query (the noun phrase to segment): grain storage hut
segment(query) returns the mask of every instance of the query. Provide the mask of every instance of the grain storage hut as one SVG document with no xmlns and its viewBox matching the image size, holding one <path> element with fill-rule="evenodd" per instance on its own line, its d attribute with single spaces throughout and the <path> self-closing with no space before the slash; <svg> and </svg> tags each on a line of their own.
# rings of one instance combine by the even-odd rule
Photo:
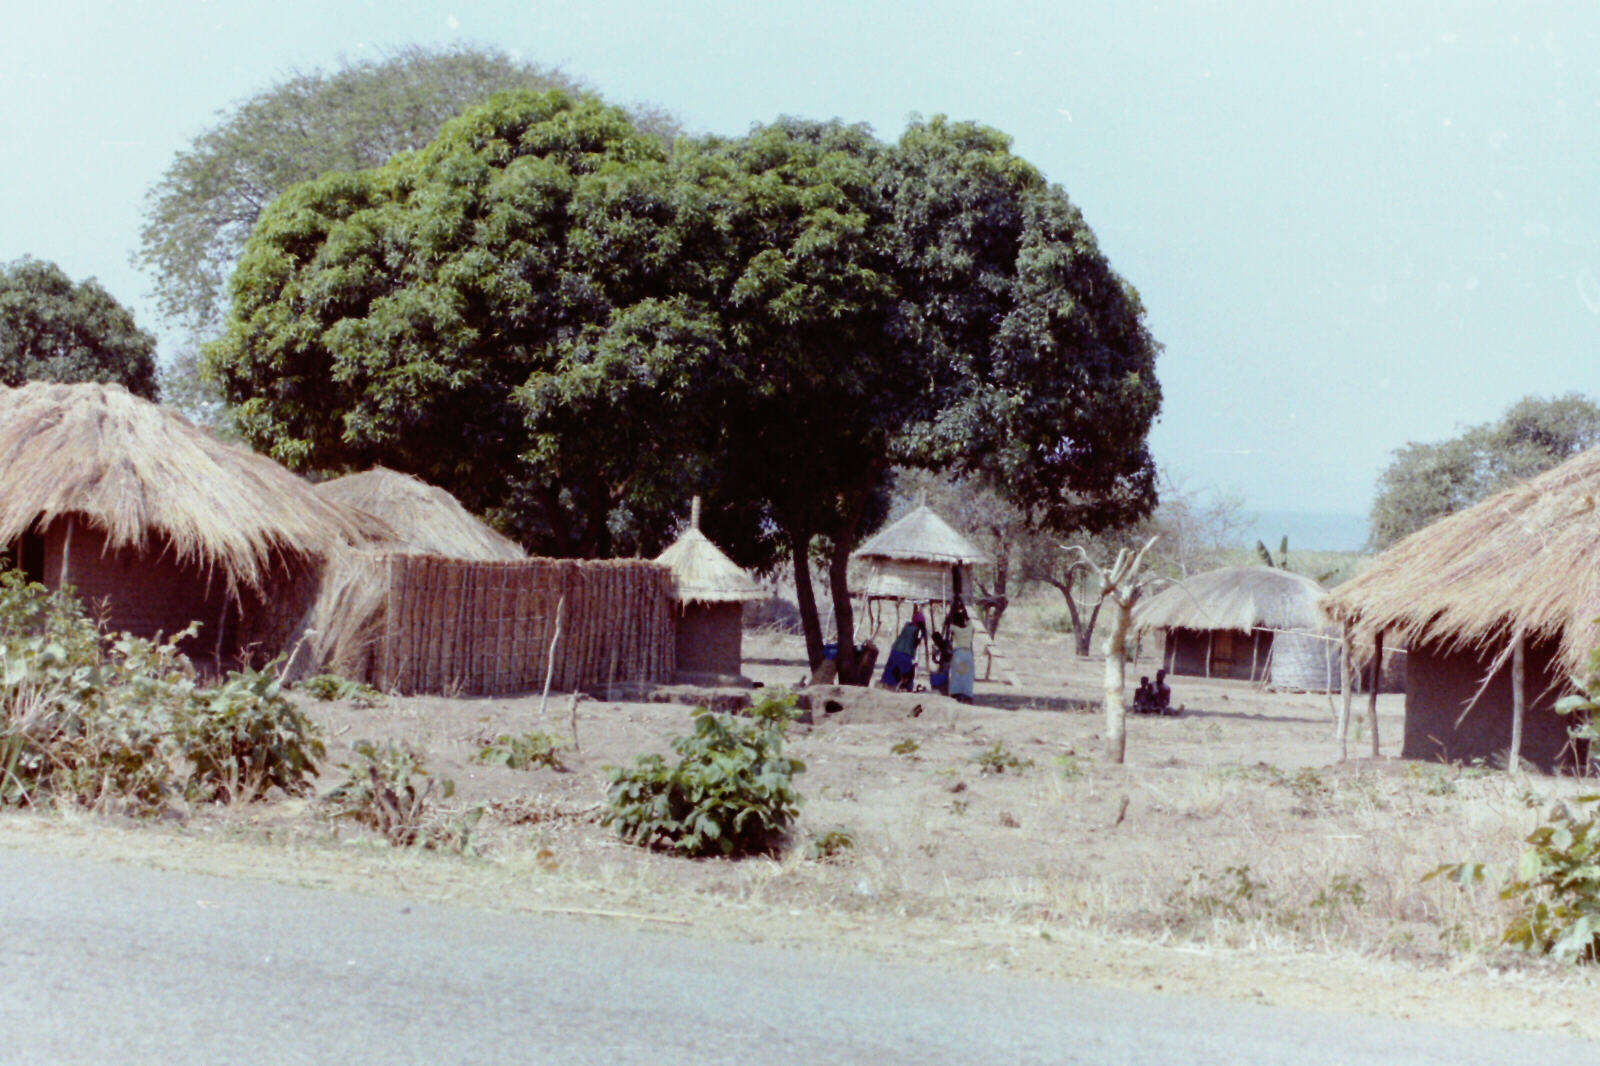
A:
<svg viewBox="0 0 1600 1066">
<path fill-rule="evenodd" d="M 1553 703 L 1572 689 L 1568 677 L 1585 673 L 1590 649 L 1599 644 L 1600 558 L 1600 449 L 1591 449 L 1542 474 L 1417 531 L 1378 556 L 1366 571 L 1330 594 L 1324 605 L 1331 618 L 1349 624 L 1358 646 L 1376 641 L 1407 647 L 1404 758 L 1505 762 L 1513 746 L 1517 704 L 1522 704 L 1519 756 L 1546 770 L 1580 761 L 1586 755 L 1568 742 L 1568 720 L 1554 712 Z"/>
<path fill-rule="evenodd" d="M 872 537 L 851 555 L 866 568 L 859 592 L 869 600 L 894 599 L 912 602 L 948 602 L 957 594 L 970 604 L 975 600 L 973 566 L 990 564 L 993 560 L 932 510 L 923 500 L 917 507 Z"/>
<path fill-rule="evenodd" d="M 387 535 L 382 521 L 316 496 L 309 485 L 270 459 L 220 441 L 175 412 L 134 396 L 119 385 L 39 383 L 0 389 L 0 543 L 31 577 L 53 587 L 72 585 L 86 602 L 103 608 L 108 628 L 147 637 L 178 632 L 197 620 L 203 628 L 183 646 L 193 658 L 219 667 L 246 657 L 269 658 L 283 649 L 315 590 L 317 572 L 329 555 L 352 544 Z"/>
<path fill-rule="evenodd" d="M 690 528 L 655 560 L 667 566 L 671 573 L 676 621 L 676 675 L 679 680 L 704 681 L 739 678 L 742 670 L 742 624 L 744 602 L 766 598 L 759 586 L 699 530 L 699 500 L 695 500 Z"/>
<path fill-rule="evenodd" d="M 411 552 L 480 561 L 519 560 L 527 557 L 522 548 L 473 515 L 450 493 L 411 475 L 376 466 L 371 470 L 334 479 L 315 486 L 319 496 L 378 517 L 393 531 L 393 538 L 385 543 L 385 550 Z"/>
<path fill-rule="evenodd" d="M 1164 665 L 1170 674 L 1271 682 L 1276 687 L 1312 691 L 1328 691 L 1339 688 L 1340 648 L 1318 606 L 1325 590 L 1311 578 L 1285 570 L 1263 566 L 1225 567 L 1200 574 L 1162 590 L 1136 607 L 1132 624 L 1139 635 L 1160 630 L 1165 636 Z"/>
</svg>

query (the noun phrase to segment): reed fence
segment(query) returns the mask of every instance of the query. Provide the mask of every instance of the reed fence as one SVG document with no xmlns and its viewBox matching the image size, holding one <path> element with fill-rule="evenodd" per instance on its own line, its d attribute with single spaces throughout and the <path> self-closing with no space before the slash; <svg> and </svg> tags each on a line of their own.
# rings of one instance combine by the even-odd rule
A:
<svg viewBox="0 0 1600 1066">
<path fill-rule="evenodd" d="M 617 682 L 670 681 L 675 668 L 675 636 L 669 570 L 650 561 L 534 559 L 497 562 L 463 561 L 428 555 L 394 554 L 383 557 L 388 589 L 375 651 L 376 682 L 380 688 L 405 693 L 457 693 L 467 695 L 498 695 L 542 689 L 560 604 L 560 635 L 555 651 L 552 687 L 565 692 Z"/>
</svg>

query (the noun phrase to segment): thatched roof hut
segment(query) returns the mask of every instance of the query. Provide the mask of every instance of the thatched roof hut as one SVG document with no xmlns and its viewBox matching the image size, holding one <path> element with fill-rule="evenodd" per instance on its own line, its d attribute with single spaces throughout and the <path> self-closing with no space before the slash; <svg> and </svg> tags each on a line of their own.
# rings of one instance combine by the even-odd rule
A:
<svg viewBox="0 0 1600 1066">
<path fill-rule="evenodd" d="M 318 496 L 307 483 L 266 457 L 218 440 L 174 411 L 143 400 L 117 385 L 32 383 L 19 388 L 0 388 L 0 546 L 11 546 L 35 578 L 52 585 L 71 583 L 87 600 L 107 602 L 110 626 L 140 635 L 175 632 L 195 620 L 211 627 L 198 642 L 219 655 L 250 642 L 271 653 L 289 615 L 310 571 L 338 549 L 388 535 L 382 521 Z"/>
<path fill-rule="evenodd" d="M 690 527 L 654 560 L 670 569 L 677 615 L 676 639 L 677 673 L 683 678 L 736 678 L 742 671 L 743 603 L 766 598 L 762 589 L 699 530 L 699 499 L 694 499 Z"/>
<path fill-rule="evenodd" d="M 315 490 L 319 496 L 379 517 L 393 532 L 393 543 L 385 543 L 386 550 L 422 553 L 475 561 L 517 560 L 528 557 L 521 547 L 467 511 L 453 495 L 414 476 L 380 467 L 349 475 L 316 485 Z"/>
<path fill-rule="evenodd" d="M 1583 672 L 1590 648 L 1600 643 L 1600 568 L 1590 563 L 1600 551 L 1600 449 L 1593 449 L 1461 512 L 1440 519 L 1381 553 L 1364 573 L 1341 586 L 1324 603 L 1328 616 L 1349 624 L 1359 645 L 1377 638 L 1407 647 L 1406 757 L 1503 758 L 1512 737 L 1514 653 L 1517 643 L 1522 647 L 1525 726 L 1521 755 L 1541 765 L 1554 765 L 1567 747 L 1566 723 L 1550 709 L 1571 674 Z"/>
<path fill-rule="evenodd" d="M 1338 686 L 1339 653 L 1335 642 L 1326 638 L 1327 623 L 1317 607 L 1325 591 L 1314 579 L 1290 571 L 1264 566 L 1225 567 L 1202 573 L 1163 590 L 1136 606 L 1132 623 L 1137 633 L 1165 630 L 1165 667 L 1173 674 L 1269 680 L 1280 687 L 1322 691 Z"/>
<path fill-rule="evenodd" d="M 873 536 L 853 553 L 851 557 L 867 566 L 862 592 L 870 598 L 890 598 L 917 601 L 947 601 L 957 593 L 970 600 L 973 594 L 972 566 L 992 563 L 992 559 L 931 509 L 923 499 L 917 507 Z"/>
</svg>

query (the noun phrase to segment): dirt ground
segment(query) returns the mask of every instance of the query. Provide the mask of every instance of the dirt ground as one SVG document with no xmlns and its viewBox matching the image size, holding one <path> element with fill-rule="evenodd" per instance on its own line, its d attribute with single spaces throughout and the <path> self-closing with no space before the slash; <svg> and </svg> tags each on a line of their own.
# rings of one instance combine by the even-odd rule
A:
<svg viewBox="0 0 1600 1066">
<path fill-rule="evenodd" d="M 1495 943 L 1506 913 L 1492 885 L 1469 890 L 1422 876 L 1445 861 L 1511 861 L 1548 800 L 1577 786 L 1557 779 L 1399 761 L 1402 696 L 1379 698 L 1380 757 L 1370 758 L 1365 696 L 1358 699 L 1350 762 L 1338 763 L 1329 695 L 1270 692 L 1242 683 L 1172 678 L 1181 717 L 1130 717 L 1126 765 L 1107 765 L 1099 753 L 1101 661 L 1075 659 L 1066 636 L 1007 635 L 1005 657 L 968 707 L 934 694 L 805 688 L 816 724 L 794 727 L 788 749 L 808 766 L 795 782 L 806 801 L 793 843 L 780 858 L 684 860 L 626 845 L 600 823 L 608 765 L 626 764 L 690 728 L 684 703 L 580 700 L 554 694 L 542 719 L 538 699 L 385 698 L 377 705 L 304 702 L 327 730 L 330 751 L 319 793 L 334 788 L 357 740 L 403 739 L 425 753 L 428 771 L 456 787 L 436 813 L 443 824 L 477 806 L 485 809 L 466 854 L 393 848 L 361 828 L 331 821 L 315 799 L 203 809 L 150 826 L 71 813 L 0 815 L 0 845 L 532 913 L 557 913 L 697 935 L 934 962 L 938 964 L 1214 997 L 1600 1037 L 1599 984 L 1587 973 L 1510 953 Z M 563 738 L 566 772 L 483 766 L 471 757 L 496 736 L 533 730 Z M 793 686 L 805 671 L 798 637 L 746 634 L 746 674 L 770 688 Z M 837 830 L 852 842 L 828 858 L 813 858 L 811 842 Z M 1130 691 L 1155 662 L 1130 670 Z"/>
</svg>

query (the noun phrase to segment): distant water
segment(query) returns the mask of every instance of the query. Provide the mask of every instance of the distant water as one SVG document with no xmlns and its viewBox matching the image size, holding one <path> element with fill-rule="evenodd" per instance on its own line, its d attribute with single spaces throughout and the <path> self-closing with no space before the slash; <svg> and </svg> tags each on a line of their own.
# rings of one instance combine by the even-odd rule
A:
<svg viewBox="0 0 1600 1066">
<path fill-rule="evenodd" d="M 1296 549 L 1311 551 L 1355 551 L 1361 549 L 1367 540 L 1369 527 L 1367 516 L 1335 513 L 1311 512 L 1255 512 L 1250 515 L 1251 521 L 1240 541 L 1242 546 L 1253 547 L 1258 539 L 1276 553 L 1283 537 L 1287 534 L 1291 555 Z"/>
</svg>

